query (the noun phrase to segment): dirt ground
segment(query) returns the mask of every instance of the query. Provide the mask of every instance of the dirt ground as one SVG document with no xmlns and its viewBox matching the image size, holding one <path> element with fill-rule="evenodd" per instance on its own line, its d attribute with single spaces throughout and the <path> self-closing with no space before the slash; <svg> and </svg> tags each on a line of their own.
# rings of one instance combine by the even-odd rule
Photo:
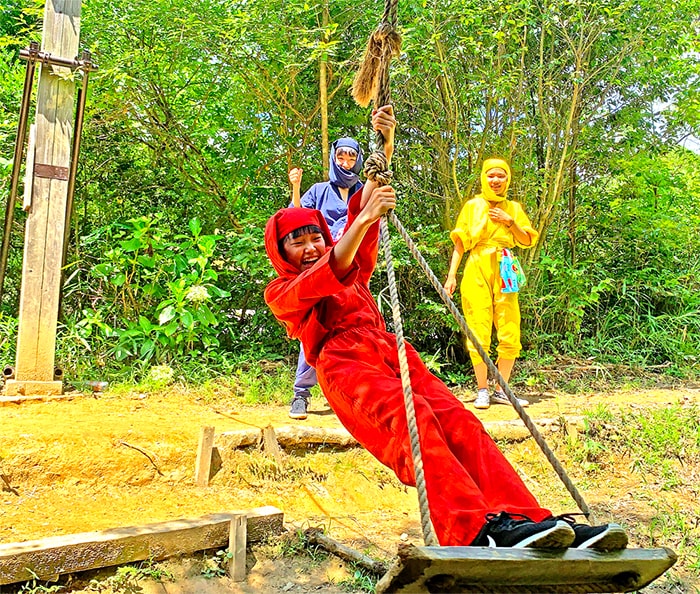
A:
<svg viewBox="0 0 700 594">
<path fill-rule="evenodd" d="M 75 393 L 71 399 L 0 404 L 0 471 L 9 482 L 0 493 L 0 544 L 136 525 L 270 505 L 284 511 L 285 525 L 291 532 L 313 526 L 323 527 L 329 536 L 376 558 L 391 560 L 400 541 L 422 544 L 416 494 L 360 448 L 337 450 L 313 448 L 284 453 L 281 467 L 257 450 L 222 451 L 223 466 L 207 488 L 197 488 L 193 482 L 197 445 L 202 426 L 215 426 L 217 434 L 244 429 L 288 426 L 341 427 L 321 396 L 313 399 L 308 420 L 294 422 L 287 417 L 287 406 L 249 406 L 229 395 L 227 388 L 191 391 L 173 387 L 154 393 L 127 392 Z M 333 557 L 319 558 L 281 554 L 281 547 L 272 543 L 249 552 L 247 581 L 236 585 L 225 578 L 204 580 L 201 560 L 168 563 L 176 582 L 141 584 L 138 590 L 99 590 L 169 594 L 192 592 L 337 592 L 360 591 L 352 569 Z M 696 487 L 660 493 L 657 485 L 640 485 L 639 477 L 622 465 L 592 480 L 579 468 L 566 468 L 601 522 L 614 518 L 629 527 L 632 546 L 648 546 L 650 542 L 645 526 L 662 498 L 670 509 L 692 510 L 687 522 L 699 522 Z M 610 410 L 699 404 L 700 389 L 623 390 L 575 395 L 550 393 L 527 395 L 533 401 L 527 412 L 536 420 L 565 419 L 574 426 L 584 411 L 603 404 Z M 575 505 L 532 440 L 514 440 L 502 444 L 509 459 L 541 502 L 556 513 L 575 511 Z M 497 432 L 519 417 L 507 406 L 494 406 L 476 415 Z M 681 571 L 656 588 L 655 592 L 694 592 L 692 573 Z M 60 591 L 86 592 L 84 579 Z M 0 594 L 18 591 L 16 586 L 0 586 Z M 677 547 L 675 542 L 654 542 L 655 546 Z"/>
</svg>

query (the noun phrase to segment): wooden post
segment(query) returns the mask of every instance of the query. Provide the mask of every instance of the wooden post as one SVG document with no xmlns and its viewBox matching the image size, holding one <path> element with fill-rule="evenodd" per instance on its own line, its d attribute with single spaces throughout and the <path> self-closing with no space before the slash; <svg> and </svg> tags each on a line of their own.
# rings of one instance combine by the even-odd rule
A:
<svg viewBox="0 0 700 594">
<path fill-rule="evenodd" d="M 35 124 L 36 132 L 31 203 L 26 225 L 15 378 L 6 382 L 6 395 L 13 396 L 19 394 L 26 396 L 62 394 L 62 381 L 54 381 L 56 331 L 58 314 L 67 196 L 73 127 L 75 89 L 72 68 L 42 63 L 39 75 Z M 74 59 L 78 53 L 81 5 L 80 0 L 52 0 L 45 5 L 42 51 L 61 58 Z"/>
<path fill-rule="evenodd" d="M 244 514 L 240 514 L 233 517 L 230 523 L 229 546 L 229 550 L 231 557 L 229 564 L 229 575 L 234 582 L 240 582 L 246 580 L 246 558 L 247 536 L 247 516 Z"/>
<path fill-rule="evenodd" d="M 215 427 L 211 426 L 204 426 L 201 431 L 198 448 L 195 473 L 195 479 L 197 487 L 204 487 L 208 486 L 211 467 L 213 445 L 214 441 Z"/>
<path fill-rule="evenodd" d="M 263 435 L 263 447 L 266 454 L 273 456 L 278 466 L 282 467 L 282 453 L 277 438 L 276 433 L 272 425 L 269 425 L 262 429 Z"/>
</svg>

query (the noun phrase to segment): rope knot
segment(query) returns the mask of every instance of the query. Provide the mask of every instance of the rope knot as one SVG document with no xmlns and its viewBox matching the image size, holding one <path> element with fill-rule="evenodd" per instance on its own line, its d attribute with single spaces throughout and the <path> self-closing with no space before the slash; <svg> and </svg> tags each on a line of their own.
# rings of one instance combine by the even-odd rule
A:
<svg viewBox="0 0 700 594">
<path fill-rule="evenodd" d="M 389 169 L 389 165 L 386 156 L 383 152 L 374 152 L 366 159 L 364 171 L 366 178 L 379 184 L 380 186 L 389 185 L 393 178 L 393 172 Z"/>
</svg>

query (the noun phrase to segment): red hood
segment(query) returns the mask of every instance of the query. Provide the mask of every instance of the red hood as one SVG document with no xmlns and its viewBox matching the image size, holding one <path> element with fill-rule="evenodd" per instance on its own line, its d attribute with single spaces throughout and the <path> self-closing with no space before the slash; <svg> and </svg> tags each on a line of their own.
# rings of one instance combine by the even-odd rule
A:
<svg viewBox="0 0 700 594">
<path fill-rule="evenodd" d="M 265 228 L 265 247 L 269 258 L 274 268 L 279 276 L 295 276 L 301 273 L 299 270 L 284 259 L 279 250 L 278 244 L 279 230 L 279 219 L 285 215 L 285 211 L 294 210 L 299 210 L 308 211 L 309 218 L 306 224 L 311 225 L 316 225 L 321 229 L 328 251 L 333 245 L 332 237 L 328 226 L 321 212 L 314 209 L 282 209 L 276 212 L 268 221 Z"/>
</svg>

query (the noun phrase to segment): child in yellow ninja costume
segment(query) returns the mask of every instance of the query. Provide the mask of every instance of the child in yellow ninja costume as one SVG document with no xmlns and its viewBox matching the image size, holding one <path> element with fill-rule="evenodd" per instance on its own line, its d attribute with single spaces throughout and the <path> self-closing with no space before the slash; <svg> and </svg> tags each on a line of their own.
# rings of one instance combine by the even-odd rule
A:
<svg viewBox="0 0 700 594">
<path fill-rule="evenodd" d="M 481 192 L 465 203 L 450 236 L 454 243 L 449 272 L 444 287 L 451 296 L 457 287 L 456 275 L 464 252 L 469 252 L 460 288 L 464 313 L 467 323 L 483 348 L 488 352 L 491 342 L 492 327 L 496 328 L 497 336 L 498 368 L 505 381 L 509 379 L 515 360 L 520 355 L 520 313 L 517 292 L 503 293 L 499 263 L 503 248 L 529 248 L 534 246 L 539 236 L 519 203 L 507 199 L 507 192 L 511 179 L 511 169 L 506 161 L 497 158 L 484 161 L 481 174 Z M 487 409 L 492 402 L 510 404 L 500 384 L 491 397 L 487 391 L 488 369 L 472 344 L 467 342 L 477 381 L 478 393 L 474 404 L 476 408 Z M 518 400 L 522 406 L 527 406 L 527 400 Z"/>
</svg>

